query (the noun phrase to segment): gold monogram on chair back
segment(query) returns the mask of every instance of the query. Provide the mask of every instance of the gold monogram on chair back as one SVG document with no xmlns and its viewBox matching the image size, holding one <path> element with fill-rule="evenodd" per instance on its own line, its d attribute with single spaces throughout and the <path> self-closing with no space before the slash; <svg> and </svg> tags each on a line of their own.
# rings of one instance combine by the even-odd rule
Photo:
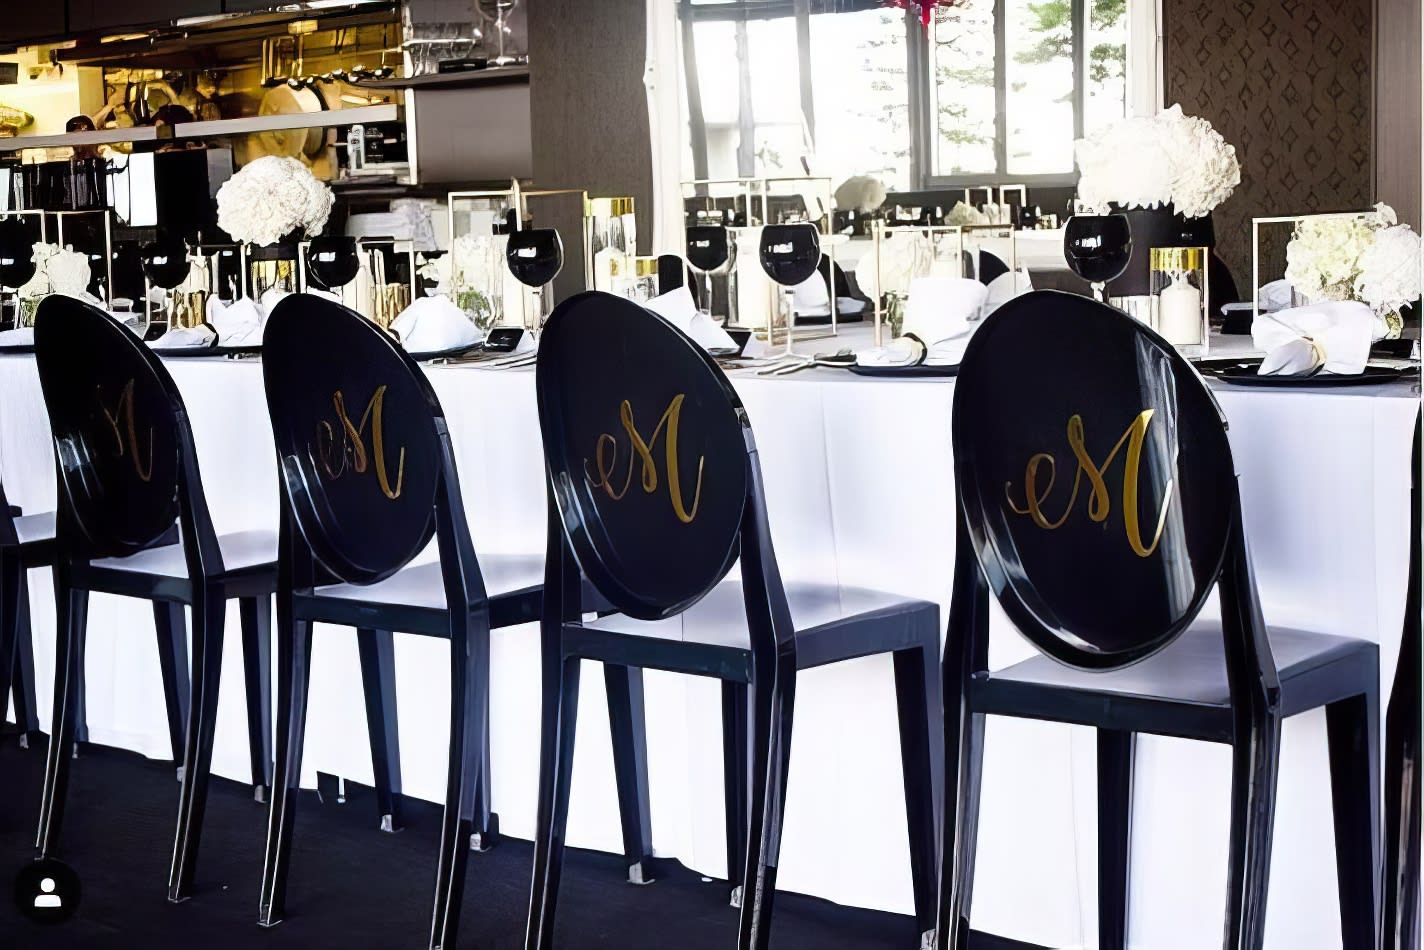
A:
<svg viewBox="0 0 1424 950">
<path fill-rule="evenodd" d="M 336 576 L 353 583 L 371 583 L 397 571 L 426 546 L 435 531 L 434 502 L 441 469 L 441 443 L 436 424 L 441 409 L 421 371 L 377 325 L 338 303 L 304 294 L 284 298 L 269 319 L 263 341 L 264 380 L 286 497 L 301 534 L 317 559 Z"/>
<path fill-rule="evenodd" d="M 537 378 L 540 419 L 550 480 L 567 537 L 586 576 L 620 610 L 642 619 L 666 616 L 686 608 L 715 586 L 737 558 L 737 539 L 748 484 L 746 418 L 734 392 L 714 362 L 696 344 L 664 320 L 625 298 L 594 292 L 572 297 L 554 310 L 542 333 Z"/>
<path fill-rule="evenodd" d="M 1135 661 L 1165 646 L 1191 621 L 1212 589 L 1225 557 L 1236 488 L 1224 423 L 1212 395 L 1184 359 L 1157 336 L 1120 311 L 1075 295 L 1039 291 L 1013 300 L 987 319 L 972 339 L 956 382 L 953 419 L 954 463 L 966 525 L 977 555 L 992 588 L 1019 629 L 1044 651 L 1070 664 L 1106 669 Z"/>
<path fill-rule="evenodd" d="M 181 401 L 170 376 L 141 340 L 100 309 L 65 295 L 52 295 L 40 303 L 35 325 L 36 360 L 55 444 L 62 495 L 89 557 L 118 556 L 141 550 L 172 529 L 179 515 Z"/>
</svg>

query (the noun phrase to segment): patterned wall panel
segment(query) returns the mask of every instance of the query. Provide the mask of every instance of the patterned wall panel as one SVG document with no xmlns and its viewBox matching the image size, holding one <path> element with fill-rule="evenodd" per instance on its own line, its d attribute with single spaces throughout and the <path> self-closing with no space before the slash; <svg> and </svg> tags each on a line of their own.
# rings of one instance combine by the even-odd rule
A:
<svg viewBox="0 0 1424 950">
<path fill-rule="evenodd" d="M 1255 216 L 1363 209 L 1371 204 L 1371 0 L 1164 0 L 1166 103 L 1180 102 L 1185 112 L 1208 118 L 1235 148 L 1242 165 L 1242 186 L 1215 212 L 1219 249 L 1245 295 L 1249 295 L 1251 250 L 1250 221 Z"/>
</svg>

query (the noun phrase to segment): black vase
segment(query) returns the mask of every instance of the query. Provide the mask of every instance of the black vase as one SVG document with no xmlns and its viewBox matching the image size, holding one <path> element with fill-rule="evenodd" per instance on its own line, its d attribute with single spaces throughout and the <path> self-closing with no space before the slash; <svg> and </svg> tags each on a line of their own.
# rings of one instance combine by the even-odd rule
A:
<svg viewBox="0 0 1424 950">
<path fill-rule="evenodd" d="M 298 256 L 298 247 L 303 233 L 298 229 L 287 233 L 276 242 L 265 245 L 248 245 L 248 259 L 254 261 L 287 260 L 296 260 Z"/>
<path fill-rule="evenodd" d="M 1109 298 L 1150 295 L 1150 254 L 1153 247 L 1186 247 L 1203 246 L 1214 250 L 1215 242 L 1214 226 L 1210 215 L 1194 218 L 1186 218 L 1176 213 L 1172 205 L 1149 209 L 1122 209 L 1114 204 L 1113 211 L 1127 217 L 1132 233 L 1132 253 L 1126 270 L 1106 286 Z"/>
</svg>

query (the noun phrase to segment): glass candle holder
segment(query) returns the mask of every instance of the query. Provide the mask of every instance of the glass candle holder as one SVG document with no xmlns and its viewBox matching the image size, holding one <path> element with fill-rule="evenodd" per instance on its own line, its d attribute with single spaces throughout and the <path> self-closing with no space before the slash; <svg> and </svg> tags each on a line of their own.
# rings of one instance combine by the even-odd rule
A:
<svg viewBox="0 0 1424 950">
<path fill-rule="evenodd" d="M 1209 318 L 1208 249 L 1204 247 L 1168 247 L 1150 249 L 1150 282 L 1152 327 L 1187 357 L 1206 356 L 1209 346 Z"/>
</svg>

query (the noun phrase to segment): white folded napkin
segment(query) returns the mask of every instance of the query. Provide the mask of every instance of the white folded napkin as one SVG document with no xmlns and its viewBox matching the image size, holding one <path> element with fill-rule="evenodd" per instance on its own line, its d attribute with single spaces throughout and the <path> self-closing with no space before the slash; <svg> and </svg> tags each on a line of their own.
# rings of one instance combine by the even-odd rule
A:
<svg viewBox="0 0 1424 950">
<path fill-rule="evenodd" d="M 267 312 L 262 306 L 248 298 L 243 298 L 228 304 L 212 296 L 207 303 L 207 321 L 217 332 L 220 346 L 261 346 Z"/>
<path fill-rule="evenodd" d="M 698 310 L 687 286 L 682 286 L 647 301 L 644 306 L 671 323 L 708 351 L 736 349 L 738 345 L 723 328 L 707 314 Z"/>
<path fill-rule="evenodd" d="M 202 326 L 171 329 L 149 344 L 156 349 L 205 348 L 214 346 L 217 342 L 217 335 L 211 327 L 203 325 Z"/>
<path fill-rule="evenodd" d="M 981 312 L 988 295 L 988 288 L 977 280 L 952 277 L 921 277 L 911 282 L 903 329 L 904 335 L 912 335 L 923 341 L 928 350 L 926 362 L 939 364 L 957 362 Z"/>
<path fill-rule="evenodd" d="M 881 347 L 877 347 L 857 353 L 856 362 L 862 366 L 910 366 L 920 364 L 926 352 L 925 345 L 915 338 L 902 336 Z"/>
<path fill-rule="evenodd" d="M 405 349 L 412 352 L 434 352 L 479 343 L 484 336 L 467 315 L 444 295 L 417 298 L 391 323 L 391 328 L 397 335 Z"/>
<path fill-rule="evenodd" d="M 1014 274 L 1006 272 L 993 279 L 987 286 L 986 300 L 983 308 L 985 316 L 997 309 L 1009 300 L 1033 290 L 1033 283 L 1027 268 L 1020 268 L 1016 280 Z"/>
<path fill-rule="evenodd" d="M 818 272 L 792 288 L 793 304 L 796 314 L 806 316 L 828 316 L 830 312 L 830 301 L 825 278 Z"/>
<path fill-rule="evenodd" d="M 1359 374 L 1365 369 L 1372 341 L 1383 337 L 1387 328 L 1366 304 L 1355 301 L 1319 303 L 1261 314 L 1252 324 L 1254 346 L 1266 353 L 1258 373 L 1262 375 L 1299 375 L 1317 371 L 1339 374 Z"/>
<path fill-rule="evenodd" d="M 34 327 L 20 327 L 0 332 L 0 345 L 9 346 L 34 345 Z"/>
<path fill-rule="evenodd" d="M 1258 292 L 1258 308 L 1263 311 L 1275 311 L 1290 308 L 1292 300 L 1292 287 L 1288 280 L 1283 278 L 1264 284 Z"/>
<path fill-rule="evenodd" d="M 837 297 L 837 314 L 843 316 L 861 314 L 867 309 L 867 301 L 849 297 Z"/>
</svg>

